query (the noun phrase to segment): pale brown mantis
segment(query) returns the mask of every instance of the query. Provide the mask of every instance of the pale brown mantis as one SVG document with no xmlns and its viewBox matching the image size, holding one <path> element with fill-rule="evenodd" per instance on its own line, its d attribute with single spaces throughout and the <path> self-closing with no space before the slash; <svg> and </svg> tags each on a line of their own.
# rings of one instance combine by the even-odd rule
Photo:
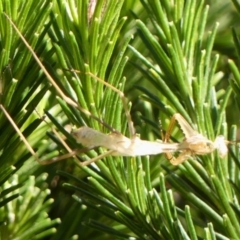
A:
<svg viewBox="0 0 240 240">
<path fill-rule="evenodd" d="M 216 149 L 219 151 L 220 157 L 225 157 L 228 151 L 227 146 L 230 142 L 225 140 L 223 136 L 217 136 L 215 141 L 211 141 L 193 129 L 187 121 L 178 113 L 175 113 L 172 118 L 168 129 L 164 138 L 164 142 L 160 142 L 158 141 L 154 142 L 141 140 L 137 135 L 133 135 L 132 138 L 128 138 L 123 135 L 119 133 L 112 133 L 108 135 L 99 132 L 91 128 L 83 127 L 73 132 L 73 134 L 78 142 L 88 147 L 101 146 L 111 150 L 108 153 L 108 155 L 123 156 L 135 156 L 154 155 L 162 153 L 166 153 L 169 160 L 173 165 L 177 165 L 183 162 L 187 159 L 193 155 L 203 155 L 211 153 Z M 168 143 L 173 126 L 176 120 L 178 122 L 185 136 L 185 140 L 180 143 Z M 177 158 L 174 157 L 169 153 L 178 151 L 182 151 Z M 97 158 L 89 160 L 86 164 L 88 164 L 102 158 L 101 156 L 97 157 Z"/>
<path fill-rule="evenodd" d="M 108 148 L 108 151 L 98 156 L 97 157 L 81 163 L 82 167 L 109 155 L 116 156 L 136 156 L 153 155 L 162 153 L 166 153 L 172 165 L 178 165 L 194 154 L 201 155 L 212 153 L 216 149 L 220 151 L 220 156 L 224 157 L 227 152 L 227 144 L 231 142 L 224 140 L 223 136 L 218 136 L 214 142 L 208 139 L 193 129 L 187 121 L 178 113 L 173 116 L 167 133 L 162 142 L 158 141 L 150 142 L 152 141 L 141 140 L 136 134 L 127 104 L 126 99 L 123 92 L 99 78 L 90 73 L 87 73 L 98 81 L 114 91 L 119 95 L 123 103 L 123 106 L 126 114 L 130 135 L 130 139 L 113 129 L 111 134 L 105 134 L 93 129 L 85 126 L 80 128 L 72 133 L 76 140 L 84 146 L 89 148 L 100 147 Z M 9 17 L 5 14 L 10 22 L 45 74 L 50 82 L 65 102 L 72 106 L 77 108 L 85 114 L 95 119 L 106 126 L 100 119 L 94 116 L 87 110 L 83 108 L 76 102 L 64 94 L 39 59 L 31 47 Z M 180 143 L 169 143 L 170 135 L 175 121 L 178 122 L 186 138 Z M 40 164 L 46 164 L 50 161 L 42 162 L 27 141 L 2 105 L 0 107 L 18 133 L 32 154 Z M 72 152 L 72 150 L 62 141 L 65 147 L 70 153 L 65 155 L 62 157 L 57 157 L 49 162 L 58 161 L 70 156 L 77 154 L 77 151 Z M 171 152 L 181 152 L 177 158 L 172 157 Z"/>
</svg>

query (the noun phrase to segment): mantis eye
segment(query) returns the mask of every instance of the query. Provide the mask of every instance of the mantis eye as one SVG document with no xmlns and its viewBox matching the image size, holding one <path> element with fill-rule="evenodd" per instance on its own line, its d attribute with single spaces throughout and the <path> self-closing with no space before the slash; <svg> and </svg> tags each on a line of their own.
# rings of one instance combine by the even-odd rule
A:
<svg viewBox="0 0 240 240">
<path fill-rule="evenodd" d="M 211 142 L 207 142 L 206 145 L 209 150 L 213 151 L 215 148 L 214 144 Z"/>
</svg>

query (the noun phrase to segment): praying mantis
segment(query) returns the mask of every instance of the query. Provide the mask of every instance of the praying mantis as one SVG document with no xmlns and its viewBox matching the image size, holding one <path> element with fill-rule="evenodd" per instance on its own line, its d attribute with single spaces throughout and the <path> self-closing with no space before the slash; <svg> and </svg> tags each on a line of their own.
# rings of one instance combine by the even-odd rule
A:
<svg viewBox="0 0 240 240">
<path fill-rule="evenodd" d="M 107 135 L 88 127 L 82 127 L 72 133 L 78 142 L 88 147 L 99 146 L 104 147 L 110 149 L 107 155 L 120 156 L 137 156 L 154 155 L 162 153 L 166 153 L 167 157 L 172 165 L 178 165 L 180 164 L 193 155 L 203 155 L 211 153 L 216 149 L 219 151 L 220 157 L 225 157 L 228 151 L 227 146 L 230 142 L 225 140 L 221 135 L 216 137 L 215 141 L 211 141 L 193 129 L 187 121 L 179 113 L 175 113 L 170 122 L 168 131 L 165 137 L 164 142 L 157 141 L 153 142 L 140 139 L 135 133 L 130 139 L 121 134 L 116 132 L 113 132 Z M 176 121 L 178 122 L 185 136 L 184 142 L 176 143 L 168 143 L 172 129 Z M 88 161 L 83 163 L 87 165 L 97 160 L 102 158 L 102 156 L 99 156 Z M 177 158 L 173 157 L 171 153 L 171 152 L 182 151 Z M 103 155 L 106 156 L 106 153 Z"/>
<path fill-rule="evenodd" d="M 102 147 L 108 149 L 108 151 L 94 158 L 80 163 L 81 166 L 86 166 L 106 156 L 129 156 L 133 157 L 138 156 L 154 155 L 158 154 L 165 153 L 171 164 L 176 165 L 180 164 L 193 155 L 203 155 L 211 153 L 216 149 L 218 150 L 221 157 L 223 157 L 228 153 L 227 145 L 231 142 L 224 140 L 224 136 L 217 136 L 214 142 L 208 139 L 193 129 L 189 123 L 178 113 L 174 114 L 170 122 L 170 124 L 163 141 L 153 141 L 141 140 L 139 136 L 136 134 L 135 130 L 128 107 L 126 99 L 123 92 L 101 79 L 95 76 L 91 72 L 86 73 L 93 77 L 98 81 L 114 91 L 118 94 L 122 101 L 127 120 L 130 136 L 129 138 L 125 136 L 116 130 L 111 128 L 100 119 L 93 115 L 87 110 L 82 107 L 78 103 L 67 96 L 64 93 L 59 87 L 43 65 L 34 51 L 25 39 L 21 33 L 9 17 L 5 13 L 5 15 L 24 43 L 42 70 L 61 98 L 68 104 L 78 109 L 83 113 L 93 118 L 112 130 L 110 134 L 105 134 L 89 127 L 84 126 L 72 132 L 73 135 L 77 142 L 90 149 L 97 147 Z M 0 105 L 0 107 L 5 115 L 13 126 L 24 142 L 29 150 L 40 164 L 46 164 L 58 161 L 70 156 L 76 155 L 78 151 L 73 151 L 70 149 L 63 143 L 69 153 L 61 157 L 57 157 L 45 162 L 40 160 L 37 155 L 9 115 L 3 105 Z M 179 143 L 169 143 L 170 136 L 174 125 L 176 121 L 177 121 L 185 137 L 183 141 Z M 171 154 L 174 152 L 181 152 L 176 158 Z"/>
</svg>

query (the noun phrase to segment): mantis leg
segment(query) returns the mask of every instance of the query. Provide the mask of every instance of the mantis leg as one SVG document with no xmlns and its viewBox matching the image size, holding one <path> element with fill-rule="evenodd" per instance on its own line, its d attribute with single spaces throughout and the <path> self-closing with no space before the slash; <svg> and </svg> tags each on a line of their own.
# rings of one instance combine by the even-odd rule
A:
<svg viewBox="0 0 240 240">
<path fill-rule="evenodd" d="M 130 136 L 130 138 L 133 138 L 136 134 L 136 133 L 131 116 L 128 107 L 126 98 L 123 92 L 118 89 L 102 79 L 96 76 L 90 72 L 85 73 L 89 75 L 112 90 L 118 94 L 123 104 L 123 106 L 127 120 Z M 101 123 L 112 131 L 115 132 L 119 132 L 114 129 L 113 129 L 108 125 L 104 123 Z M 80 73 L 80 71 L 76 70 L 70 70 L 74 72 Z"/>
<path fill-rule="evenodd" d="M 50 159 L 42 160 L 39 158 L 37 154 L 31 146 L 16 124 L 11 117 L 7 111 L 1 103 L 0 106 L 0 107 L 2 111 L 13 127 L 20 137 L 21 139 L 24 143 L 29 151 L 40 165 L 46 165 L 60 161 L 70 157 L 72 157 L 76 158 L 75 155 L 86 151 L 87 150 L 91 150 L 88 148 L 73 150 L 69 147 L 59 134 L 55 129 L 51 127 L 51 128 L 54 133 L 58 138 L 62 144 L 68 152 L 68 153 L 61 156 L 58 156 Z"/>
<path fill-rule="evenodd" d="M 118 89 L 110 84 L 101 79 L 96 76 L 95 76 L 91 73 L 87 73 L 91 76 L 95 78 L 100 82 L 117 93 L 122 101 L 125 114 L 127 118 L 128 125 L 130 136 L 131 138 L 135 136 L 136 134 L 132 119 L 131 118 L 130 111 L 129 111 L 126 98 L 123 92 Z"/>
<path fill-rule="evenodd" d="M 191 157 L 192 153 L 191 155 L 191 151 L 185 150 L 183 152 L 178 155 L 178 157 L 174 157 L 172 154 L 168 153 L 165 154 L 172 165 L 178 165 L 182 163 L 190 157 Z"/>
<path fill-rule="evenodd" d="M 163 142 L 169 142 L 169 141 L 171 134 L 176 122 L 177 121 L 179 125 L 185 136 L 185 138 L 195 135 L 196 133 L 187 121 L 178 113 L 174 114 L 170 121 L 170 123 L 165 135 L 164 137 L 163 135 Z M 190 150 L 184 150 L 183 152 L 178 155 L 178 157 L 174 157 L 172 153 L 165 153 L 166 158 L 169 160 L 172 165 L 178 165 L 180 164 L 190 157 L 192 154 Z"/>
<path fill-rule="evenodd" d="M 37 55 L 29 44 L 24 37 L 17 27 L 11 19 L 5 12 L 4 14 L 15 30 L 19 36 L 22 40 L 25 45 L 32 55 L 39 66 L 42 70 L 46 76 L 48 80 L 53 86 L 57 92 L 60 97 L 68 104 L 71 106 L 75 107 L 78 109 L 87 116 L 89 116 L 97 121 L 101 124 L 106 126 L 108 124 L 105 124 L 102 120 L 95 116 L 90 112 L 86 109 L 85 109 L 72 99 L 70 98 L 66 95 L 65 94 L 57 84 L 50 74 L 49 74 L 47 70 L 40 60 Z M 101 80 L 103 84 L 106 83 L 105 81 Z"/>
<path fill-rule="evenodd" d="M 86 161 L 80 163 L 81 166 L 86 166 L 101 159 L 110 155 L 115 152 L 114 150 L 110 150 L 102 154 L 98 155 L 98 156 Z"/>
</svg>

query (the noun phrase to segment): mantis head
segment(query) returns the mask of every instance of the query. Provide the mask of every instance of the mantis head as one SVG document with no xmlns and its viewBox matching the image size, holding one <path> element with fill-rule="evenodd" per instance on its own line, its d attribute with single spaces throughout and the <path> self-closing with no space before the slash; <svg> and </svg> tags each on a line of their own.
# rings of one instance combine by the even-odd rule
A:
<svg viewBox="0 0 240 240">
<path fill-rule="evenodd" d="M 215 143 L 205 137 L 201 134 L 197 134 L 190 137 L 185 140 L 186 147 L 192 152 L 195 154 L 200 155 L 204 155 L 213 152 L 216 148 Z"/>
</svg>

